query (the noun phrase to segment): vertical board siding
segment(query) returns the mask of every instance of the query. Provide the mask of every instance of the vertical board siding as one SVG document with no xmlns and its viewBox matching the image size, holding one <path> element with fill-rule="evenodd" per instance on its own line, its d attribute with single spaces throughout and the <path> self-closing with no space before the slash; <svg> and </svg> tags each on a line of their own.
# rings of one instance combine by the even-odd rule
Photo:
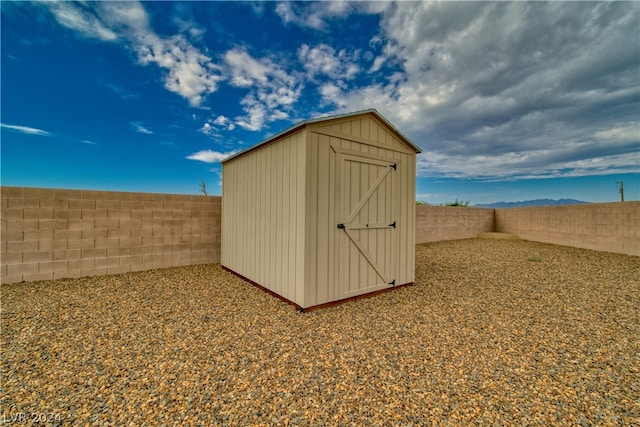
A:
<svg viewBox="0 0 640 427">
<path fill-rule="evenodd" d="M 409 152 L 408 147 L 371 116 L 336 123 L 320 124 L 309 129 L 309 140 L 307 161 L 308 175 L 310 182 L 307 186 L 309 197 L 308 203 L 305 288 L 307 307 L 345 298 L 347 294 L 356 294 L 362 290 L 363 284 L 381 284 L 381 279 L 344 232 L 335 227 L 357 204 L 384 169 L 381 165 L 365 163 L 353 163 L 341 173 L 340 157 L 331 147 L 361 153 L 364 159 L 381 157 L 394 160 L 398 165 L 398 169 L 389 174 L 357 215 L 354 222 L 368 223 L 383 222 L 390 218 L 398 224 L 398 229 L 355 230 L 351 232 L 384 272 L 392 272 L 397 285 L 414 282 L 415 252 L 414 244 L 415 186 L 415 154 Z M 350 140 L 348 136 L 370 139 L 375 145 Z M 331 131 L 331 135 L 323 134 L 324 129 Z M 336 133 L 345 134 L 344 138 L 338 137 Z"/>
<path fill-rule="evenodd" d="M 296 249 L 295 254 L 297 265 L 295 274 L 296 290 L 295 288 L 296 301 L 301 301 L 306 304 L 305 299 L 309 297 L 305 291 L 305 286 L 307 259 L 308 254 L 307 247 L 308 237 L 306 233 L 306 225 L 308 222 L 308 217 L 309 203 L 307 199 L 310 198 L 308 190 L 310 181 L 307 174 L 307 158 L 309 145 L 308 142 L 308 131 L 303 130 L 297 147 L 297 159 L 296 163 L 297 173 L 295 177 L 296 181 L 297 194 L 296 201 Z"/>
<path fill-rule="evenodd" d="M 301 165 L 299 151 L 305 151 L 301 141 L 302 131 L 294 134 L 224 164 L 223 171 L 222 265 L 298 304 L 303 305 L 298 287 L 298 270 L 303 268 L 304 259 L 299 257 L 298 245 L 305 241 L 303 236 L 298 236 L 300 229 L 297 224 L 303 221 L 304 210 L 298 208 L 302 193 L 298 187 L 306 182 L 295 178 Z"/>
</svg>

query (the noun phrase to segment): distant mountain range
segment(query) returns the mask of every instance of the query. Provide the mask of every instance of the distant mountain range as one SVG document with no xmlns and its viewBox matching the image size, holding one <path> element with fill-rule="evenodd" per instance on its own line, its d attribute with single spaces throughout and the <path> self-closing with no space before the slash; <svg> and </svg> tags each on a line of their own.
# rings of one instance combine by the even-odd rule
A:
<svg viewBox="0 0 640 427">
<path fill-rule="evenodd" d="M 534 206 L 547 206 L 560 205 L 583 204 L 587 204 L 591 202 L 589 202 L 572 199 L 560 199 L 556 200 L 550 199 L 538 199 L 534 200 L 523 201 L 513 202 L 499 202 L 488 204 L 477 204 L 472 206 L 478 207 L 493 208 L 529 207 Z"/>
</svg>

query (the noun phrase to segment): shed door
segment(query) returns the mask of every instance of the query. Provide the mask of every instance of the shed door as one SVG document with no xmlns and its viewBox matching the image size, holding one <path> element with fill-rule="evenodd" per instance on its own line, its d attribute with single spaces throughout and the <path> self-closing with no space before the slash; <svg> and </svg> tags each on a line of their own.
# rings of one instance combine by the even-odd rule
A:
<svg viewBox="0 0 640 427">
<path fill-rule="evenodd" d="M 397 212 L 397 203 L 394 199 L 394 194 L 398 194 L 396 186 L 399 181 L 396 176 L 399 165 L 397 161 L 379 156 L 337 149 L 337 162 L 338 184 L 336 193 L 338 210 L 338 214 L 336 227 L 338 251 L 336 274 L 341 298 L 353 296 L 374 291 L 395 285 L 397 267 L 393 261 L 398 258 L 390 255 L 398 251 Z"/>
</svg>

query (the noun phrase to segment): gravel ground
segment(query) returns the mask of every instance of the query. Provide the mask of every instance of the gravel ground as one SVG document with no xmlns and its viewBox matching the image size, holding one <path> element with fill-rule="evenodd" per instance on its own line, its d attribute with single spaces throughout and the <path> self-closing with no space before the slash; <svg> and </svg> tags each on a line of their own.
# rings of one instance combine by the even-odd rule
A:
<svg viewBox="0 0 640 427">
<path fill-rule="evenodd" d="M 1 387 L 1 423 L 44 421 L 59 425 L 461 425 L 640 425 L 640 258 L 516 240 L 474 239 L 417 245 L 417 283 L 413 286 L 305 314 L 211 264 L 110 276 L 6 285 L 2 286 Z"/>
</svg>

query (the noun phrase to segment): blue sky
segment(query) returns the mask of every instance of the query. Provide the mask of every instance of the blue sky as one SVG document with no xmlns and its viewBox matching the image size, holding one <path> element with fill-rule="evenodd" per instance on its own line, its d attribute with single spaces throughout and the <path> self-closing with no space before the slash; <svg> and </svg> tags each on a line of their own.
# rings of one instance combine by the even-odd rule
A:
<svg viewBox="0 0 640 427">
<path fill-rule="evenodd" d="M 617 182 L 624 181 L 626 200 L 640 200 L 640 3 L 516 2 L 292 2 L 1 2 L 1 173 L 2 185 L 197 194 L 202 179 L 212 194 L 221 194 L 221 160 L 307 118 L 375 108 L 424 151 L 418 156 L 417 199 L 434 204 L 467 199 L 473 204 L 546 198 L 574 198 L 592 202 L 619 201 Z"/>
</svg>

